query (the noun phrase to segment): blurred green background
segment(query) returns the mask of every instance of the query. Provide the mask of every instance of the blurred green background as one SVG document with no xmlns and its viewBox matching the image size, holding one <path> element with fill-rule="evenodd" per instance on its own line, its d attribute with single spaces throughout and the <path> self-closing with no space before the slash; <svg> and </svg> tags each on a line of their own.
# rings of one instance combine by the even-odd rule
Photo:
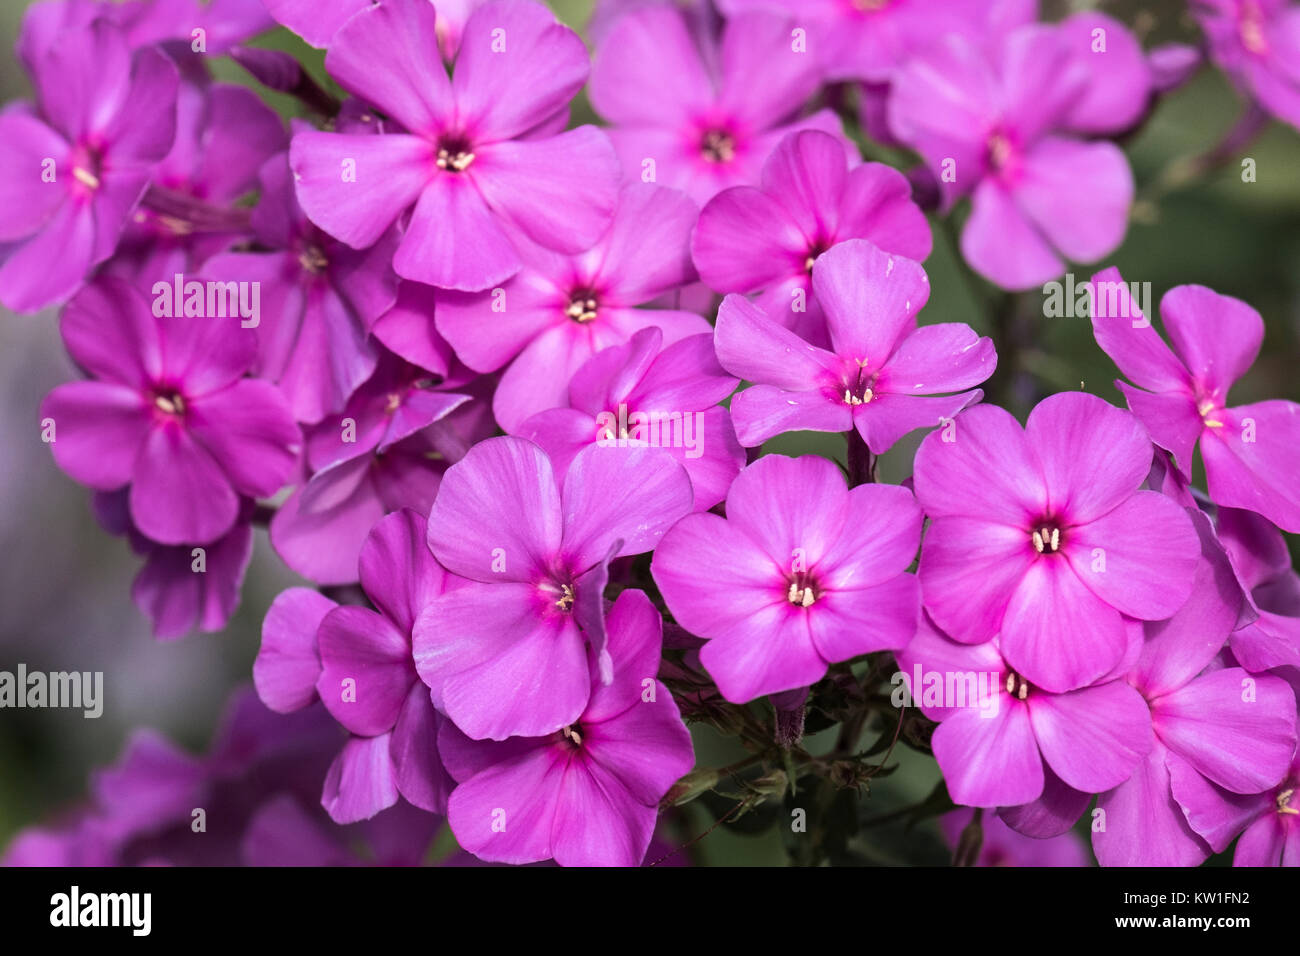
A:
<svg viewBox="0 0 1300 956">
<path fill-rule="evenodd" d="M 37 408 L 47 391 L 75 374 L 60 345 L 54 313 L 39 315 L 0 316 L 0 670 L 24 661 L 30 670 L 103 670 L 107 702 L 102 719 L 89 721 L 70 711 L 0 710 L 0 848 L 17 829 L 47 818 L 84 794 L 89 769 L 115 761 L 131 727 L 154 726 L 195 751 L 204 749 L 230 687 L 248 679 L 264 611 L 278 591 L 298 581 L 272 554 L 261 531 L 241 608 L 224 633 L 159 644 L 128 595 L 137 564 L 124 542 L 102 532 L 91 515 L 87 493 L 56 469 L 39 435 Z M 1149 121 L 1125 144 L 1143 199 L 1123 247 L 1102 265 L 1117 264 L 1128 281 L 1151 282 L 1155 300 L 1174 285 L 1195 282 L 1244 299 L 1263 313 L 1268 331 L 1260 360 L 1232 394 L 1234 404 L 1274 397 L 1300 400 L 1300 134 L 1277 122 L 1223 166 L 1198 182 L 1155 197 L 1155 185 L 1171 162 L 1210 150 L 1241 115 L 1245 105 L 1220 74 L 1206 67 L 1186 86 L 1162 99 Z M 1000 355 L 1004 374 L 990 396 L 1023 415 L 1036 399 L 1055 390 L 1081 388 L 1121 405 L 1113 366 L 1094 344 L 1086 318 L 1044 318 L 1041 293 L 1023 293 L 1009 303 L 969 275 L 955 258 L 948 229 L 936 220 L 934 252 L 926 264 L 934 293 L 921 321 L 964 321 L 991 335 L 995 333 L 994 305 L 1003 315 L 1001 330 L 1025 344 L 1016 355 Z M 788 861 L 771 810 L 714 829 L 690 851 L 696 861 L 715 864 L 782 864 Z M 1195 41 L 1197 34 L 1180 0 L 1043 4 L 1048 17 L 1094 5 L 1139 28 L 1147 46 L 1171 40 Z M 877 781 L 857 812 L 869 820 L 922 800 L 939 779 L 933 762 L 900 746 L 893 753 L 900 770 Z M 871 828 L 854 849 L 862 863 L 945 862 L 947 857 L 932 821 L 907 832 L 898 826 Z M 0 100 L 28 97 L 28 82 L 10 53 L 26 2 L 0 3 Z M 771 442 L 766 450 L 844 457 L 841 437 L 795 434 Z M 711 799 L 692 804 L 680 827 L 683 838 L 700 834 L 729 809 L 729 802 Z M 700 766 L 724 766 L 744 754 L 706 730 L 699 730 L 697 748 Z M 881 480 L 898 481 L 908 476 L 916 439 L 902 443 L 881 461 Z M 297 51 L 323 81 L 322 56 L 280 30 L 253 43 Z M 551 4 L 563 20 L 581 30 L 593 0 L 556 0 Z M 215 67 L 221 79 L 248 84 L 247 76 L 227 60 Z M 1257 182 L 1242 182 L 1240 167 L 1246 156 L 1256 161 Z M 898 154 L 864 143 L 869 157 L 903 160 Z M 288 115 L 294 104 L 272 93 L 267 101 Z M 583 101 L 574 108 L 576 123 L 594 119 Z M 1078 265 L 1074 278 L 1083 282 L 1096 269 Z"/>
</svg>

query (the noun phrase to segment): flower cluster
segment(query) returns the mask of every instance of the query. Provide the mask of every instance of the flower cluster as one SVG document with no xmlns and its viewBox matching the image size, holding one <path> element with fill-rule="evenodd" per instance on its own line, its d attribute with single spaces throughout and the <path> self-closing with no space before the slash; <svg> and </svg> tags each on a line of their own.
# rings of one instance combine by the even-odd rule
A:
<svg viewBox="0 0 1300 956">
<path fill-rule="evenodd" d="M 1300 406 L 1280 400 L 1230 405 L 1227 393 L 1259 353 L 1265 324 L 1249 304 L 1192 284 L 1170 289 L 1159 306 L 1163 337 L 1114 267 L 1094 275 L 1087 304 L 1097 343 L 1120 370 L 1125 409 L 1084 391 L 1043 395 L 1022 425 L 999 378 L 1007 343 L 929 305 L 933 226 L 959 223 L 959 254 L 982 283 L 1021 292 L 1115 253 L 1136 200 L 1133 173 L 1119 143 L 1188 69 L 1100 12 L 1041 22 L 1034 2 L 602 2 L 590 32 L 595 50 L 534 0 L 279 0 L 221 6 L 46 0 L 28 11 L 18 48 L 35 96 L 0 113 L 0 301 L 17 312 L 59 307 L 61 340 L 82 378 L 56 387 L 40 406 L 41 433 L 62 472 L 93 491 L 97 519 L 146 559 L 133 591 L 159 639 L 224 629 L 236 608 L 257 527 L 305 585 L 284 590 L 266 612 L 253 682 L 211 756 L 195 759 L 146 734 L 96 783 L 94 804 L 63 829 L 26 833 L 10 862 L 191 862 L 190 807 L 215 806 L 248 775 L 258 790 L 222 818 L 227 862 L 421 862 L 443 817 L 461 848 L 484 862 L 639 866 L 662 813 L 741 775 L 743 808 L 814 786 L 860 789 L 902 743 L 935 758 L 944 777 L 952 843 L 994 811 L 983 859 L 1082 863 L 1083 844 L 1065 834 L 1083 817 L 1101 864 L 1196 864 L 1236 843 L 1237 864 L 1300 865 L 1296 690 L 1300 687 L 1300 587 L 1282 533 L 1300 533 Z M 1201 1 L 1211 57 L 1267 111 L 1300 125 L 1300 11 L 1277 0 Z M 739 772 L 698 767 L 688 723 L 711 725 L 750 752 Z M 323 51 L 327 79 L 248 39 L 277 24 Z M 249 88 L 213 79 L 218 56 L 298 105 L 287 122 Z M 780 454 L 794 432 L 841 435 L 843 458 Z M 906 170 L 862 158 L 865 138 L 909 158 Z M 812 746 L 811 723 L 842 728 L 834 750 Z M 1207 489 L 1192 485 L 1199 447 Z"/>
</svg>

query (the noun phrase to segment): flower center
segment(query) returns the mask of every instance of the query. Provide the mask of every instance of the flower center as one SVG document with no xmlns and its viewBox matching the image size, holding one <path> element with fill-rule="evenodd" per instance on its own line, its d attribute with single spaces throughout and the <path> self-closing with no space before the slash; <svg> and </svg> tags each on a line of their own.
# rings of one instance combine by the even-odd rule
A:
<svg viewBox="0 0 1300 956">
<path fill-rule="evenodd" d="M 581 324 L 585 324 L 595 320 L 598 314 L 598 301 L 593 290 L 587 289 L 581 289 L 575 291 L 571 296 L 569 304 L 565 307 L 565 314 L 572 320 Z"/>
<path fill-rule="evenodd" d="M 315 274 L 321 274 L 328 266 L 328 260 L 319 246 L 312 244 L 303 248 L 298 258 L 301 265 L 308 272 Z"/>
<path fill-rule="evenodd" d="M 1268 45 L 1264 32 L 1264 14 L 1256 0 L 1242 0 L 1239 17 L 1239 36 L 1242 43 L 1248 52 L 1260 56 L 1268 51 Z"/>
<path fill-rule="evenodd" d="M 736 144 L 733 136 L 725 131 L 716 129 L 706 131 L 702 137 L 700 149 L 701 154 L 706 161 L 714 163 L 732 162 L 735 158 L 736 152 Z"/>
<path fill-rule="evenodd" d="M 465 171 L 474 161 L 476 157 L 468 140 L 461 136 L 445 138 L 439 141 L 436 162 L 437 167 L 442 170 L 453 173 L 460 173 Z"/>
<path fill-rule="evenodd" d="M 1293 787 L 1284 790 L 1278 793 L 1276 799 L 1277 812 L 1280 814 L 1295 815 L 1300 815 L 1300 809 L 1290 806 L 1290 802 L 1295 793 L 1295 788 Z"/>
<path fill-rule="evenodd" d="M 1019 700 L 1025 700 L 1029 693 L 1031 686 L 1024 678 L 1012 670 L 1007 675 L 1005 685 L 1007 693 Z"/>
<path fill-rule="evenodd" d="M 1213 428 L 1222 428 L 1224 423 L 1217 418 L 1217 414 L 1223 407 L 1216 394 L 1210 394 L 1202 393 L 1198 388 L 1197 395 L 1197 413 L 1206 427 Z"/>
<path fill-rule="evenodd" d="M 1059 551 L 1061 546 L 1061 530 L 1059 526 L 1053 523 L 1042 523 L 1031 532 L 1031 539 L 1036 551 L 1041 554 L 1046 553 L 1055 553 Z"/>
<path fill-rule="evenodd" d="M 807 274 L 811 274 L 817 258 L 822 254 L 827 251 L 831 244 L 822 240 L 817 240 L 809 245 L 806 258 L 804 262 L 804 270 Z"/>
<path fill-rule="evenodd" d="M 1008 166 L 1014 154 L 1014 147 L 1009 137 L 1001 131 L 995 131 L 989 135 L 986 144 L 986 153 L 988 162 L 991 168 L 996 171 L 1002 171 Z"/>
<path fill-rule="evenodd" d="M 166 415 L 175 416 L 185 415 L 186 407 L 185 401 L 179 392 L 174 390 L 154 392 L 154 405 Z"/>
<path fill-rule="evenodd" d="M 554 602 L 555 606 L 567 613 L 571 611 L 575 602 L 576 598 L 574 590 L 572 586 L 568 584 L 564 584 L 560 586 L 560 593 L 558 599 Z"/>
<path fill-rule="evenodd" d="M 806 608 L 815 603 L 822 594 L 817 584 L 805 572 L 797 572 L 790 581 L 787 593 L 787 599 L 789 603 L 795 606 Z"/>
<path fill-rule="evenodd" d="M 877 12 L 883 10 L 890 4 L 891 0 L 851 0 L 851 5 L 855 10 L 863 12 Z"/>
<path fill-rule="evenodd" d="M 102 158 L 99 150 L 92 145 L 81 145 L 73 152 L 72 173 L 74 179 L 89 191 L 97 191 L 101 185 L 101 174 Z"/>
<path fill-rule="evenodd" d="M 563 727 L 560 732 L 562 737 L 570 741 L 574 747 L 581 747 L 583 742 L 579 727 L 572 725 Z"/>
<path fill-rule="evenodd" d="M 870 403 L 876 397 L 873 389 L 878 377 L 876 373 L 867 370 L 867 359 L 855 359 L 857 366 L 856 374 L 844 383 L 844 393 L 842 399 L 845 405 L 856 406 Z"/>
</svg>

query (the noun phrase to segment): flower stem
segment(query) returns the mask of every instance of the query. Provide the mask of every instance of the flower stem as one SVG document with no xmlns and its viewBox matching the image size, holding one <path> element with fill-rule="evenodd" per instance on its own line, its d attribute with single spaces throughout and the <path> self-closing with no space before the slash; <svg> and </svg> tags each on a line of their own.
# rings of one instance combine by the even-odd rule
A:
<svg viewBox="0 0 1300 956">
<path fill-rule="evenodd" d="M 847 447 L 846 462 L 849 486 L 853 487 L 876 482 L 876 457 L 872 454 L 856 428 L 852 428 L 845 433 Z"/>
</svg>

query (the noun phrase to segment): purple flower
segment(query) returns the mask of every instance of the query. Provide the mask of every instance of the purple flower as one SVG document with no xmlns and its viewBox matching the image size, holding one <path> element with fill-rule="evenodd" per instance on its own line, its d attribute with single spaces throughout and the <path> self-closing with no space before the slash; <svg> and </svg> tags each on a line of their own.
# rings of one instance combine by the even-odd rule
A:
<svg viewBox="0 0 1300 956">
<path fill-rule="evenodd" d="M 1298 753 L 1282 782 L 1273 790 L 1229 800 L 1233 820 L 1232 831 L 1246 826 L 1238 841 L 1234 857 L 1234 866 L 1273 866 L 1300 867 L 1300 798 L 1300 753 Z M 1200 822 L 1200 815 L 1190 817 L 1194 825 Z"/>
<path fill-rule="evenodd" d="M 927 221 L 912 199 L 909 181 L 898 171 L 878 163 L 857 164 L 856 152 L 838 137 L 814 130 L 786 136 L 764 164 L 761 187 L 737 186 L 718 194 L 703 208 L 692 238 L 692 256 L 703 280 L 716 291 L 727 293 L 764 293 L 757 301 L 765 313 L 819 346 L 825 346 L 825 320 L 811 287 L 812 266 L 821 254 L 846 239 L 867 238 L 882 250 L 921 262 L 930 254 L 932 241 Z"/>
<path fill-rule="evenodd" d="M 1196 0 L 1191 6 L 1209 41 L 1211 57 L 1236 83 L 1247 91 L 1271 113 L 1294 126 L 1300 126 L 1300 9 L 1284 0 Z"/>
<path fill-rule="evenodd" d="M 349 828 L 335 826 L 318 804 L 319 783 L 342 734 L 323 707 L 315 706 L 288 717 L 269 712 L 248 688 L 232 696 L 208 753 L 196 758 L 153 731 L 136 731 L 117 763 L 92 774 L 90 801 L 65 823 L 22 831 L 4 855 L 3 865 L 27 866 L 254 865 L 258 866 L 387 864 L 410 865 L 423 861 L 441 820 L 403 803 L 369 822 Z M 195 808 L 203 808 L 205 829 L 195 835 Z"/>
<path fill-rule="evenodd" d="M 1048 780 L 1089 794 L 1109 789 L 1125 782 L 1152 746 L 1151 719 L 1141 695 L 1114 673 L 1104 682 L 1058 695 L 1030 683 L 1005 660 L 997 641 L 969 646 L 947 638 L 924 617 L 915 638 L 896 656 L 913 698 L 928 718 L 940 721 L 931 744 L 953 801 L 959 804 L 983 807 L 1019 807 L 1042 799 Z M 1140 625 L 1132 630 L 1139 644 L 1141 637 Z"/>
<path fill-rule="evenodd" d="M 489 289 L 514 275 L 523 263 L 503 225 L 511 225 L 546 247 L 573 254 L 589 247 L 607 227 L 615 202 L 618 179 L 617 162 L 605 134 L 590 126 L 548 136 L 549 126 L 587 79 L 588 63 L 582 41 L 539 4 L 514 0 L 486 4 L 469 18 L 451 79 L 434 44 L 435 9 L 427 0 L 387 0 L 352 17 L 334 37 L 325 61 L 330 74 L 347 90 L 371 104 L 407 130 L 377 136 L 305 131 L 294 137 L 290 154 L 299 200 L 311 221 L 353 248 L 371 247 L 407 210 L 412 210 L 392 265 L 401 276 L 448 289 Z"/>
<path fill-rule="evenodd" d="M 474 441 L 494 433 L 484 401 L 474 399 L 465 378 L 444 379 L 383 352 L 373 376 L 356 391 L 341 414 L 321 421 L 307 436 L 305 463 L 312 476 L 288 497 L 269 524 L 271 543 L 288 566 L 319 584 L 344 584 L 357 581 L 357 556 L 372 527 L 388 512 L 407 507 L 426 515 L 448 465 L 460 458 Z"/>
<path fill-rule="evenodd" d="M 1033 685 L 1057 694 L 1090 684 L 1117 666 L 1127 645 L 1122 614 L 1147 621 L 1169 618 L 1190 594 L 1198 552 L 1195 529 L 1185 511 L 1164 495 L 1139 489 L 1152 467 L 1152 444 L 1138 419 L 1089 394 L 1066 392 L 1046 398 L 1031 412 L 1024 430 L 1004 409 L 981 404 L 956 417 L 951 431 L 933 432 L 923 441 L 915 459 L 915 492 L 930 521 L 918 569 L 927 609 L 940 629 L 959 642 L 976 644 L 999 636 L 1001 652 L 1011 667 Z"/>
<path fill-rule="evenodd" d="M 1133 176 L 1122 151 L 1111 142 L 1084 142 L 1070 134 L 1099 132 L 1101 127 L 1130 115 L 1115 104 L 1128 95 L 1145 104 L 1147 86 L 1122 86 L 1117 95 L 1107 83 L 1089 83 L 1102 66 L 1080 58 L 1092 55 L 1087 31 L 1034 24 L 1006 33 L 994 52 L 959 34 L 947 34 L 931 50 L 907 63 L 894 77 L 889 104 L 889 121 L 896 138 L 919 151 L 940 183 L 948 206 L 961 196 L 971 195 L 972 209 L 961 236 L 961 253 L 975 269 L 993 282 L 1008 289 L 1029 289 L 1064 272 L 1064 258 L 1091 262 L 1113 251 L 1124 237 L 1134 190 Z"/>
<path fill-rule="evenodd" d="M 809 48 L 814 50 L 828 80 L 887 80 L 909 56 L 933 43 L 937 33 L 946 30 L 971 31 L 986 28 L 987 22 L 1021 21 L 1034 18 L 1033 0 L 847 0 L 719 0 L 719 6 L 728 17 L 754 10 L 784 10 L 801 26 L 807 26 Z"/>
<path fill-rule="evenodd" d="M 297 34 L 314 47 L 323 48 L 330 46 L 334 35 L 353 15 L 373 5 L 377 0 L 262 0 L 267 10 L 278 22 Z M 472 12 L 484 4 L 487 0 L 431 0 L 437 12 L 436 34 L 443 56 L 449 61 L 454 59 L 465 24 Z"/>
<path fill-rule="evenodd" d="M 1287 667 L 1300 669 L 1300 576 L 1293 570 L 1290 554 L 1282 533 L 1267 520 L 1253 512 L 1219 507 L 1216 518 L 1216 530 L 1244 592 L 1251 620 L 1240 622 L 1229 638 L 1229 646 L 1236 661 L 1248 671 L 1257 672 Z"/>
<path fill-rule="evenodd" d="M 52 423 L 51 450 L 58 465 L 76 481 L 106 492 L 128 485 L 131 520 L 144 536 L 163 544 L 204 544 L 224 536 L 236 523 L 241 497 L 270 497 L 282 487 L 295 462 L 301 436 L 278 390 L 271 383 L 243 377 L 256 358 L 255 331 L 241 327 L 240 320 L 191 317 L 155 318 L 143 296 L 120 279 L 105 277 L 84 289 L 62 314 L 61 329 L 67 351 L 92 379 L 58 386 L 45 398 L 40 415 Z"/>
<path fill-rule="evenodd" d="M 183 82 L 179 87 L 177 102 L 177 133 L 173 146 L 155 170 L 151 186 L 152 197 L 166 196 L 166 206 L 181 209 L 190 201 L 228 211 L 233 220 L 238 214 L 231 208 L 237 200 L 259 187 L 258 172 L 265 160 L 287 149 L 287 139 L 280 119 L 249 89 L 232 85 Z M 197 232 L 191 221 L 148 206 L 136 209 L 106 270 L 143 286 L 182 273 L 195 272 L 203 260 L 246 238 L 244 230 L 209 228 Z"/>
<path fill-rule="evenodd" d="M 537 443 L 547 452 L 557 472 L 563 473 L 582 448 L 594 444 L 604 447 L 637 447 L 644 445 L 661 448 L 684 467 L 692 482 L 695 510 L 708 510 L 724 498 L 728 488 L 745 463 L 745 453 L 736 439 L 728 411 L 717 404 L 729 396 L 739 381 L 723 372 L 714 355 L 712 335 L 691 335 L 661 350 L 663 334 L 657 327 L 637 331 L 626 344 L 603 349 L 581 367 L 570 383 L 568 407 L 543 411 L 524 422 L 517 434 Z"/>
<path fill-rule="evenodd" d="M 590 697 L 578 716 L 551 734 L 495 742 L 471 740 L 448 722 L 439 734 L 439 747 L 458 784 L 449 801 L 448 820 L 459 844 L 483 860 L 519 864 L 551 859 L 565 866 L 639 866 L 652 839 L 660 800 L 695 763 L 691 739 L 669 690 L 656 679 L 660 664 L 662 619 L 644 593 L 630 590 L 622 592 L 609 613 L 609 653 L 616 677 L 612 683 L 604 682 L 593 654 L 589 669 Z"/>
<path fill-rule="evenodd" d="M 1300 531 L 1300 491 L 1290 477 L 1300 472 L 1300 404 L 1277 399 L 1232 408 L 1227 405 L 1230 388 L 1250 367 L 1258 353 L 1264 334 L 1263 319 L 1250 305 L 1202 286 L 1189 285 L 1172 288 L 1161 300 L 1160 311 L 1172 350 L 1137 308 L 1117 269 L 1111 268 L 1093 277 L 1093 330 L 1098 343 L 1135 387 L 1117 382 L 1134 414 L 1144 423 L 1156 444 L 1170 452 L 1185 478 L 1190 476 L 1194 447 L 1199 439 L 1210 495 L 1219 505 L 1258 512 L 1285 530 Z"/>
<path fill-rule="evenodd" d="M 222 281 L 258 281 L 262 292 L 259 374 L 279 384 L 297 421 L 312 424 L 341 411 L 352 393 L 373 374 L 380 353 L 368 336 L 368 328 L 397 303 L 399 281 L 389 265 L 400 238 L 393 229 L 367 250 L 357 251 L 314 228 L 298 206 L 285 155 L 269 159 L 260 172 L 261 197 L 252 219 L 255 241 L 274 252 L 231 252 L 215 256 L 203 265 L 203 275 Z"/>
<path fill-rule="evenodd" d="M 936 394 L 967 389 L 985 380 L 997 364 L 991 339 L 980 337 L 966 324 L 948 323 L 917 328 L 916 316 L 929 299 L 929 281 L 919 263 L 886 253 L 863 239 L 843 241 L 816 260 L 811 287 L 824 312 L 831 351 L 816 347 L 767 316 L 757 306 L 738 295 L 728 295 L 719 311 L 715 341 L 719 363 L 731 373 L 756 384 L 735 396 L 730 409 L 741 445 L 753 447 L 780 433 L 795 430 L 847 432 L 855 428 L 873 454 L 883 453 L 905 434 L 919 428 L 938 426 L 983 396 L 979 388 L 946 397 Z"/>
<path fill-rule="evenodd" d="M 240 516 L 231 530 L 214 542 L 203 546 L 181 545 L 159 545 L 138 532 L 130 520 L 127 491 L 97 492 L 92 499 L 95 516 L 110 534 L 127 536 L 133 552 L 144 556 L 146 561 L 132 583 L 132 597 L 138 608 L 149 617 L 155 638 L 165 640 L 181 637 L 196 629 L 204 633 L 222 632 L 238 606 L 242 584 L 252 557 L 253 539 L 251 522 L 252 502 L 245 500 L 241 505 Z"/>
<path fill-rule="evenodd" d="M 358 576 L 363 590 L 376 609 L 339 604 L 303 587 L 286 590 L 275 600 L 263 624 L 263 642 L 253 672 L 259 694 L 267 705 L 282 713 L 297 710 L 318 698 L 351 735 L 325 777 L 323 804 L 336 823 L 365 820 L 397 802 L 399 794 L 413 805 L 432 812 L 444 812 L 451 783 L 438 756 L 436 737 L 443 719 L 433 708 L 427 689 L 418 677 L 412 653 L 411 629 L 425 604 L 461 583 L 438 566 L 425 542 L 427 519 L 408 508 L 379 520 L 368 536 L 360 552 Z"/>
<path fill-rule="evenodd" d="M 147 188 L 154 166 L 168 153 L 175 135 L 177 72 L 171 61 L 153 48 L 132 52 L 122 31 L 103 18 L 43 40 L 27 32 L 27 64 L 36 90 L 36 109 L 24 106 L 0 114 L 0 253 L 0 302 L 17 311 L 33 311 L 65 300 L 79 289 L 90 269 L 112 255 L 126 222 Z"/>
<path fill-rule="evenodd" d="M 560 482 L 542 448 L 522 439 L 502 437 L 481 442 L 446 473 L 429 517 L 429 546 L 443 567 L 470 581 L 426 605 L 415 627 L 415 657 L 420 675 L 430 687 L 435 705 L 471 738 L 543 737 L 575 722 L 589 703 L 588 645 L 596 655 L 606 684 L 614 676 L 606 647 L 603 595 L 611 558 L 650 551 L 673 521 L 692 510 L 691 484 L 685 470 L 670 458 L 650 448 L 612 449 L 589 447 L 578 454 Z"/>
<path fill-rule="evenodd" d="M 692 514 L 674 525 L 656 550 L 651 571 L 677 623 L 708 641 L 699 657 L 726 699 L 740 704 L 765 695 L 810 686 L 825 676 L 828 665 L 874 651 L 904 647 L 915 632 L 919 610 L 917 580 L 906 571 L 916 555 L 921 515 L 910 492 L 897 486 L 865 485 L 848 490 L 836 464 L 824 458 L 767 455 L 748 467 L 733 483 L 726 499 L 727 518 L 709 513 Z"/>
<path fill-rule="evenodd" d="M 1074 833 L 1065 833 L 1048 839 L 1038 839 L 1025 836 L 1012 829 L 998 817 L 985 815 L 981 821 L 982 844 L 976 865 L 986 867 L 1088 867 L 1090 862 L 1085 843 Z M 944 815 L 939 822 L 945 838 L 949 845 L 956 848 L 963 830 L 970 822 L 975 811 L 958 809 Z"/>
<path fill-rule="evenodd" d="M 758 12 L 728 19 L 719 39 L 701 48 L 682 13 L 666 5 L 642 8 L 622 17 L 611 28 L 595 55 L 589 92 L 594 109 L 615 127 L 608 131 L 629 179 L 659 183 L 684 190 L 700 205 L 728 186 L 757 182 L 765 159 L 787 132 L 808 127 L 840 134 L 841 123 L 829 109 L 797 122 L 793 119 L 820 83 L 816 55 L 798 49 L 786 17 Z"/>
<path fill-rule="evenodd" d="M 1196 585 L 1186 605 L 1169 621 L 1146 625 L 1146 643 L 1126 679 L 1148 700 L 1156 744 L 1128 781 L 1098 797 L 1098 809 L 1104 813 L 1105 829 L 1093 828 L 1093 847 L 1102 865 L 1196 866 L 1213 851 L 1224 851 L 1244 825 L 1239 812 L 1244 796 L 1272 790 L 1289 771 L 1296 748 L 1296 699 L 1289 685 L 1278 677 L 1251 674 L 1238 667 L 1224 667 L 1218 659 L 1224 640 L 1236 622 L 1241 602 L 1241 591 L 1226 557 L 1213 541 L 1207 522 L 1203 530 L 1202 559 L 1198 565 Z"/>
<path fill-rule="evenodd" d="M 519 243 L 525 264 L 521 272 L 498 290 L 477 294 L 438 292 L 436 325 L 461 360 L 477 371 L 491 372 L 509 363 L 493 401 L 494 414 L 505 431 L 515 432 L 529 416 L 565 404 L 568 384 L 581 366 L 599 350 L 626 342 L 638 330 L 657 325 L 668 346 L 687 336 L 711 331 L 706 319 L 692 312 L 635 308 L 694 279 L 687 243 L 697 215 L 696 207 L 680 192 L 642 183 L 623 187 L 610 228 L 591 248 L 576 256 L 557 255 L 530 243 Z"/>
</svg>

